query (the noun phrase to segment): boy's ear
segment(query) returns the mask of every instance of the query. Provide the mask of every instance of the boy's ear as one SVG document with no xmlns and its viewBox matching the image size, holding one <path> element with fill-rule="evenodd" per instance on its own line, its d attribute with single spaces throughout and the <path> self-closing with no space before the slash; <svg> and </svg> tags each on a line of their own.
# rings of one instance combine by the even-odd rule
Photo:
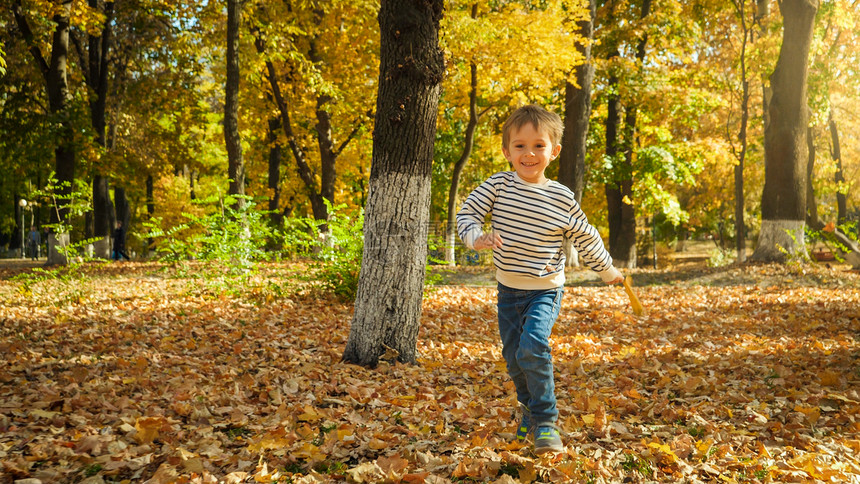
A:
<svg viewBox="0 0 860 484">
<path fill-rule="evenodd" d="M 559 154 L 562 148 L 560 144 L 556 144 L 553 149 L 552 152 L 552 157 L 553 159 L 557 157 Z"/>
</svg>

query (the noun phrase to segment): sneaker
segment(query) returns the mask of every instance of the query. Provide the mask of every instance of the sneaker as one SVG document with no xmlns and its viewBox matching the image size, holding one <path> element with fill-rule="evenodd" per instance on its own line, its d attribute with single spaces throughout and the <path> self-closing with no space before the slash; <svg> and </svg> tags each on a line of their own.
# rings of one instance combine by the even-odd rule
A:
<svg viewBox="0 0 860 484">
<path fill-rule="evenodd" d="M 551 423 L 538 424 L 535 433 L 534 453 L 541 454 L 548 452 L 560 452 L 564 450 L 558 427 Z"/>
<path fill-rule="evenodd" d="M 521 443 L 525 441 L 528 437 L 532 430 L 530 418 L 531 418 L 530 411 L 525 405 L 521 405 L 521 411 L 522 417 L 516 432 L 516 440 Z"/>
</svg>

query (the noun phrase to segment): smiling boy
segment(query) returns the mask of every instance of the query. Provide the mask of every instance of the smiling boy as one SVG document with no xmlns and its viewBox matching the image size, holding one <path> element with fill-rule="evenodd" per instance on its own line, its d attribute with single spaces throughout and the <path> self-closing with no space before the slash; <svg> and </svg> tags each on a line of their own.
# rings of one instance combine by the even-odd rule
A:
<svg viewBox="0 0 860 484">
<path fill-rule="evenodd" d="M 468 196 L 457 216 L 458 234 L 466 246 L 477 250 L 492 249 L 498 287 L 498 324 L 507 370 L 514 383 L 522 417 L 517 430 L 517 439 L 523 441 L 533 434 L 535 453 L 558 452 L 564 449 L 556 422 L 558 417 L 549 337 L 559 313 L 563 293 L 565 258 L 562 246 L 564 237 L 571 239 L 585 265 L 598 273 L 604 282 L 617 285 L 623 281 L 621 273 L 615 268 L 598 232 L 588 221 L 568 187 L 545 178 L 545 169 L 560 153 L 563 124 L 559 116 L 535 105 L 518 108 L 503 125 L 502 150 L 514 171 L 497 173 L 484 182 Z M 486 214 L 491 214 L 491 231 L 485 234 L 482 228 Z"/>
</svg>

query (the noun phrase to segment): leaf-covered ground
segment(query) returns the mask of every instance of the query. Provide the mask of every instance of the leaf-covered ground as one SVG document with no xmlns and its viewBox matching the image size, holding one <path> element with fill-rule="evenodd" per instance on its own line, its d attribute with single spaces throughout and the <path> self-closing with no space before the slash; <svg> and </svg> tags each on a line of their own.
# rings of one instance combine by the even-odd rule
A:
<svg viewBox="0 0 860 484">
<path fill-rule="evenodd" d="M 303 295 L 295 274 L 303 267 L 271 265 L 242 281 L 142 264 L 91 266 L 83 275 L 62 279 L 11 279 L 8 270 L 0 279 L 0 483 L 75 482 L 380 482 L 403 483 L 488 482 L 860 482 L 860 276 L 840 269 L 820 266 L 745 266 L 720 269 L 633 271 L 647 316 L 633 317 L 623 290 L 592 283 L 586 272 L 566 291 L 563 309 L 554 331 L 556 385 L 566 452 L 539 458 L 513 441 L 515 400 L 500 356 L 492 286 L 440 286 L 427 292 L 419 341 L 420 365 L 413 366 L 383 361 L 375 371 L 339 362 L 349 329 L 351 306 L 313 293 Z"/>
</svg>

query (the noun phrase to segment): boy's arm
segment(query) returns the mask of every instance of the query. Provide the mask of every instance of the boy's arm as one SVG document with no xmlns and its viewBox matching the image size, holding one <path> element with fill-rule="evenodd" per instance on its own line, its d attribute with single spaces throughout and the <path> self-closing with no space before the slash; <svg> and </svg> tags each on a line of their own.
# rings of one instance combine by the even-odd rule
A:
<svg viewBox="0 0 860 484">
<path fill-rule="evenodd" d="M 458 236 L 469 249 L 480 249 L 492 247 L 494 245 L 487 245 L 488 240 L 482 229 L 485 217 L 492 209 L 495 199 L 495 189 L 491 180 L 487 180 L 475 189 L 467 198 L 456 217 Z"/>
<path fill-rule="evenodd" d="M 578 204 L 574 201 L 570 211 L 570 227 L 565 234 L 572 242 L 586 266 L 597 273 L 606 284 L 617 284 L 623 282 L 623 275 L 613 265 L 612 258 L 606 249 L 596 228 L 589 223 L 587 217 Z"/>
</svg>

